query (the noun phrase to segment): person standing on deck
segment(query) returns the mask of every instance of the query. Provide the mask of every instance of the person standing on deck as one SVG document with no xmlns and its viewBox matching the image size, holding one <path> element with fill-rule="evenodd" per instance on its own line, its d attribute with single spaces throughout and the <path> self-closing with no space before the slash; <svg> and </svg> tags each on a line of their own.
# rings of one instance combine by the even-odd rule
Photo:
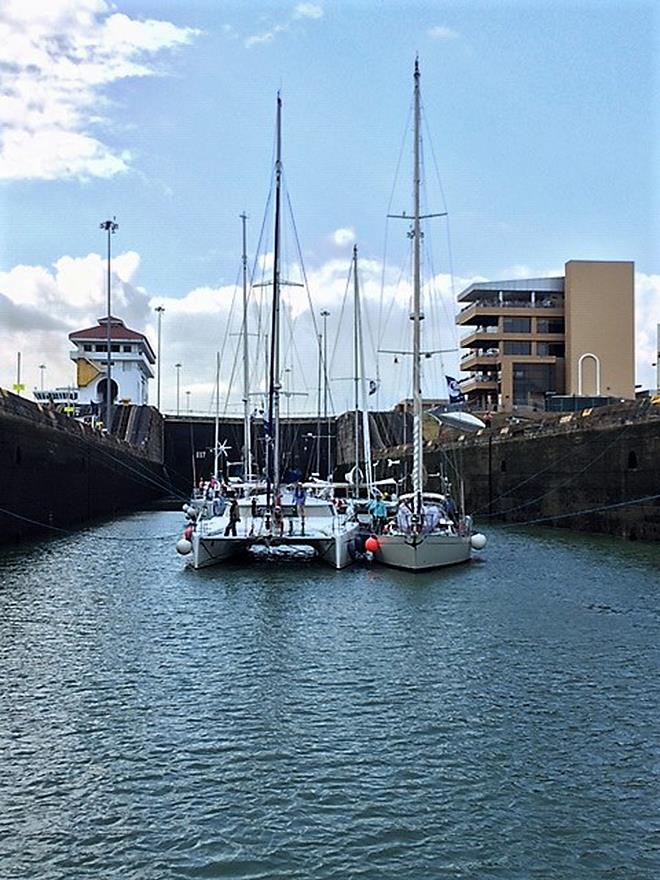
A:
<svg viewBox="0 0 660 880">
<path fill-rule="evenodd" d="M 237 500 L 234 496 L 230 502 L 229 515 L 229 520 L 224 533 L 225 538 L 231 534 L 233 537 L 237 537 L 236 525 L 240 520 L 240 514 Z"/>
<path fill-rule="evenodd" d="M 372 525 L 373 529 L 376 534 L 382 534 L 387 516 L 387 510 L 384 500 L 379 496 L 374 496 L 368 505 L 368 511 L 371 515 L 372 519 Z"/>
<path fill-rule="evenodd" d="M 305 535 L 305 513 L 306 491 L 301 482 L 296 482 L 293 492 L 293 500 L 296 506 L 297 515 L 301 520 L 301 534 Z"/>
</svg>

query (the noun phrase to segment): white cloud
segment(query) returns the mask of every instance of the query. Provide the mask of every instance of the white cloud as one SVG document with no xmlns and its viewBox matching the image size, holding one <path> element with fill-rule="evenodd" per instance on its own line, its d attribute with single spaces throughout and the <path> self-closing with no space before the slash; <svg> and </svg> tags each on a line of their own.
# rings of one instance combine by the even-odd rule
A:
<svg viewBox="0 0 660 880">
<path fill-rule="evenodd" d="M 128 170 L 131 158 L 126 150 L 116 151 L 105 144 L 95 130 L 104 120 L 99 112 L 108 106 L 106 87 L 125 78 L 158 75 L 153 58 L 165 50 L 174 50 L 190 42 L 199 32 L 190 28 L 181 28 L 167 21 L 133 19 L 114 10 L 106 0 L 9 0 L 0 9 L 0 39 L 3 73 L 0 89 L 0 179 L 43 179 L 109 177 Z"/>
<path fill-rule="evenodd" d="M 38 364 L 46 363 L 46 380 L 48 386 L 67 385 L 73 381 L 73 366 L 68 356 L 69 346 L 67 335 L 71 331 L 95 324 L 106 312 L 106 261 L 104 256 L 93 253 L 83 257 L 62 256 L 51 267 L 18 265 L 0 275 L 0 385 L 10 387 L 14 380 L 13 373 L 17 351 L 22 353 L 24 380 L 29 389 L 39 386 Z M 140 262 L 138 253 L 129 251 L 115 255 L 112 266 L 112 291 L 113 313 L 118 313 L 128 325 L 140 330 L 149 318 L 149 300 L 144 291 L 133 282 Z"/>
<path fill-rule="evenodd" d="M 113 311 L 130 327 L 146 334 L 156 348 L 156 305 L 164 305 L 163 328 L 162 403 L 170 412 L 175 406 L 175 362 L 183 364 L 181 375 L 182 407 L 189 389 L 193 411 L 212 411 L 216 351 L 221 350 L 221 408 L 234 415 L 241 411 L 241 366 L 240 362 L 241 292 L 232 286 L 200 286 L 180 298 L 160 298 L 139 287 L 140 254 L 124 251 L 113 257 Z M 0 386 L 10 387 L 14 380 L 17 351 L 22 353 L 24 379 L 29 389 L 39 385 L 39 363 L 46 363 L 46 386 L 69 385 L 74 377 L 67 336 L 70 331 L 93 325 L 105 312 L 105 256 L 93 253 L 83 256 L 62 256 L 51 267 L 19 265 L 0 273 Z M 410 346 L 410 282 L 397 266 L 384 269 L 380 260 L 360 257 L 359 277 L 364 319 L 365 360 L 373 379 L 377 370 L 382 384 L 375 404 L 386 409 L 410 393 L 410 362 L 406 355 L 376 354 L 376 349 L 407 350 Z M 327 308 L 332 400 L 337 411 L 351 407 L 352 341 L 352 284 L 348 284 L 350 261 L 348 255 L 308 268 L 309 290 L 317 314 Z M 290 412 L 314 412 L 316 407 L 317 337 L 323 322 L 313 325 L 305 289 L 285 286 L 282 295 L 282 366 L 291 369 L 287 376 L 295 389 L 308 395 L 289 399 Z M 451 296 L 481 277 L 454 278 L 440 273 L 425 287 L 424 345 L 434 349 L 455 349 L 460 333 L 454 322 L 457 307 Z M 660 275 L 636 274 L 636 339 L 637 381 L 645 387 L 655 386 L 656 327 L 660 322 Z M 444 374 L 457 375 L 459 351 L 424 360 L 424 389 L 426 396 L 444 396 Z M 252 290 L 249 321 L 251 333 L 269 328 L 270 285 Z M 264 389 L 264 344 L 250 337 L 252 390 Z M 295 266 L 287 268 L 286 277 L 297 281 L 300 272 Z M 557 273 L 530 271 L 527 277 Z M 150 394 L 155 400 L 155 383 Z"/>
<path fill-rule="evenodd" d="M 355 240 L 355 232 L 353 228 L 347 227 L 343 228 L 339 228 L 332 233 L 332 241 L 338 246 L 344 246 L 353 243 Z"/>
<path fill-rule="evenodd" d="M 641 384 L 643 388 L 657 388 L 657 366 L 652 366 L 658 363 L 658 327 L 660 323 L 660 274 L 654 274 L 636 273 L 635 282 L 636 295 L 635 300 L 636 354 L 636 382 Z"/>
<path fill-rule="evenodd" d="M 432 39 L 440 41 L 447 41 L 457 39 L 459 35 L 459 33 L 450 28 L 445 26 L 435 26 L 428 29 L 428 34 Z"/>
<path fill-rule="evenodd" d="M 318 19 L 322 17 L 324 13 L 324 11 L 321 5 L 309 2 L 301 2 L 294 8 L 293 18 L 305 18 Z"/>
<path fill-rule="evenodd" d="M 314 20 L 320 19 L 324 13 L 321 5 L 309 2 L 303 2 L 295 6 L 286 19 L 279 23 L 275 24 L 267 30 L 247 37 L 244 41 L 245 48 L 251 48 L 255 46 L 264 45 L 273 42 L 277 34 L 289 32 L 294 21 L 305 19 Z"/>
<path fill-rule="evenodd" d="M 269 31 L 264 33 L 250 36 L 245 41 L 245 47 L 250 48 L 254 46 L 268 43 L 273 41 L 275 35 L 273 31 Z"/>
</svg>

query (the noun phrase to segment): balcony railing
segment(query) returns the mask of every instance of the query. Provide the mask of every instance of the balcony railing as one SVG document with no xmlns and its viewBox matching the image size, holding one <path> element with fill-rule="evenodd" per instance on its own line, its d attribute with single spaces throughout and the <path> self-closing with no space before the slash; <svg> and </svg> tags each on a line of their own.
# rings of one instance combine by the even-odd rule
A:
<svg viewBox="0 0 660 880">
<path fill-rule="evenodd" d="M 459 311 L 460 315 L 475 307 L 482 307 L 490 309 L 509 308 L 562 308 L 564 304 L 563 298 L 559 297 L 542 297 L 534 302 L 518 300 L 509 301 L 489 300 L 479 300 L 473 301 Z"/>
<path fill-rule="evenodd" d="M 498 348 L 485 351 L 471 351 L 461 356 L 461 361 L 465 361 L 472 358 L 480 359 L 481 358 L 496 358 L 500 356 L 500 352 Z"/>
</svg>

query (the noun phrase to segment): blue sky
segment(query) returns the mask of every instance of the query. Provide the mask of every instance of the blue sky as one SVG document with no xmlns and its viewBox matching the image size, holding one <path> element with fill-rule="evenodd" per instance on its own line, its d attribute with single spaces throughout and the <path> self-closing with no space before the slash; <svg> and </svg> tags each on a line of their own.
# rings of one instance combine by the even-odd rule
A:
<svg viewBox="0 0 660 880">
<path fill-rule="evenodd" d="M 240 260 L 240 212 L 250 214 L 250 241 L 254 247 L 270 183 L 276 90 L 283 92 L 285 170 L 312 295 L 319 308 L 334 302 L 333 329 L 354 237 L 366 265 L 365 296 L 370 309 L 377 310 L 386 215 L 411 96 L 413 59 L 419 53 L 425 114 L 450 216 L 452 266 L 457 288 L 473 279 L 560 272 L 567 259 L 632 259 L 637 269 L 638 383 L 654 383 L 655 326 L 660 320 L 658 79 L 659 17 L 655 3 L 419 2 L 168 2 L 85 0 L 8 0 L 0 14 L 0 34 L 11 69 L 0 94 L 3 141 L 0 156 L 0 385 L 12 383 L 16 350 L 22 349 L 28 386 L 38 384 L 38 363 L 46 362 L 49 386 L 71 381 L 66 333 L 103 314 L 101 219 L 117 214 L 117 302 L 130 325 L 154 335 L 153 306 L 165 302 L 164 401 L 173 406 L 173 362 L 181 360 L 195 408 L 208 407 L 213 355 L 220 344 Z M 404 150 L 401 187 L 392 208 L 406 209 L 408 152 Z M 439 245 L 435 270 L 449 272 L 449 253 Z M 291 354 L 291 368 L 303 377 L 312 363 Z M 440 191 L 429 188 L 430 208 L 442 210 Z M 390 384 L 393 397 L 406 392 L 404 379 Z M 438 285 L 451 293 L 445 275 Z"/>
</svg>

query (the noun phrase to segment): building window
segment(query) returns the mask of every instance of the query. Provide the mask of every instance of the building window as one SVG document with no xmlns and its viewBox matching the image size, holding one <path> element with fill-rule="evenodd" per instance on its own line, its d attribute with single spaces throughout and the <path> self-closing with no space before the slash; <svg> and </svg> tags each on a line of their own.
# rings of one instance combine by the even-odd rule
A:
<svg viewBox="0 0 660 880">
<path fill-rule="evenodd" d="M 637 457 L 636 452 L 631 450 L 628 456 L 628 470 L 636 470 L 638 466 Z"/>
<path fill-rule="evenodd" d="M 515 341 L 503 342 L 503 355 L 531 355 L 531 343 Z"/>
<path fill-rule="evenodd" d="M 124 353 L 125 352 L 131 352 L 132 350 L 132 346 L 128 345 L 123 345 L 122 349 Z"/>
<path fill-rule="evenodd" d="M 114 352 L 119 352 L 120 350 L 120 346 L 117 344 L 111 344 L 111 351 Z"/>
<path fill-rule="evenodd" d="M 513 363 L 513 405 L 531 406 L 543 402 L 545 393 L 550 390 L 557 390 L 555 365 L 551 364 L 525 363 Z"/>
<path fill-rule="evenodd" d="M 527 333 L 531 332 L 531 319 L 527 318 L 503 318 L 503 328 L 504 332 L 513 333 Z"/>
<path fill-rule="evenodd" d="M 565 348 L 563 344 L 557 343 L 538 342 L 536 346 L 537 354 L 539 356 L 546 356 L 559 357 L 563 358 L 565 355 Z"/>
<path fill-rule="evenodd" d="M 83 350 L 89 352 L 93 351 L 92 350 L 92 345 L 90 344 L 84 344 L 83 346 Z"/>
<path fill-rule="evenodd" d="M 98 352 L 106 352 L 107 350 L 107 346 L 103 344 L 96 344 L 95 347 L 95 351 Z"/>
<path fill-rule="evenodd" d="M 564 319 L 546 319 L 538 318 L 536 323 L 537 325 L 537 333 L 559 333 L 563 334 L 565 331 Z"/>
</svg>

